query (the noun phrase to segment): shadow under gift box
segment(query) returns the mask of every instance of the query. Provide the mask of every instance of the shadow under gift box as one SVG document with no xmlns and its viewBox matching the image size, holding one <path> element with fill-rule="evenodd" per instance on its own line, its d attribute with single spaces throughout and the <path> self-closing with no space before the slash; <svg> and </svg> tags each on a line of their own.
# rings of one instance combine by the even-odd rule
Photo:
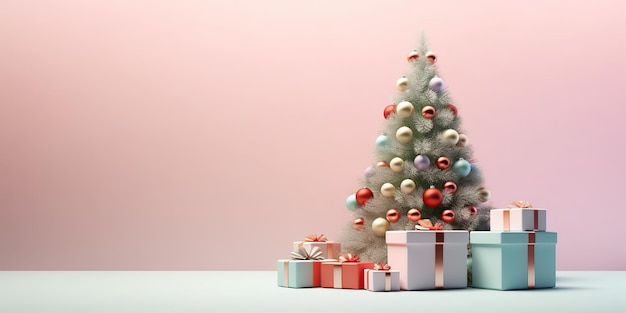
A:
<svg viewBox="0 0 626 313">
<path fill-rule="evenodd" d="M 472 287 L 478 288 L 504 290 L 543 288 L 551 288 L 555 286 L 556 276 L 555 248 L 557 240 L 557 232 L 510 232 L 488 231 L 471 231 L 470 236 L 472 255 Z"/>
<path fill-rule="evenodd" d="M 467 288 L 467 246 L 469 238 L 468 231 L 460 230 L 431 231 L 427 230 L 418 230 L 416 231 L 386 231 L 386 239 L 388 254 L 388 263 L 393 264 L 394 268 L 400 271 L 400 289 L 405 290 L 418 290 Z"/>
<path fill-rule="evenodd" d="M 278 260 L 277 269 L 277 280 L 278 286 L 296 288 L 319 287 L 321 286 L 321 263 L 335 261 L 337 260 L 301 260 L 285 259 L 283 260 Z"/>
<path fill-rule="evenodd" d="M 364 289 L 364 269 L 374 269 L 374 262 L 365 262 L 359 261 L 357 262 L 326 262 L 321 265 L 321 287 L 330 288 L 355 289 Z"/>
</svg>

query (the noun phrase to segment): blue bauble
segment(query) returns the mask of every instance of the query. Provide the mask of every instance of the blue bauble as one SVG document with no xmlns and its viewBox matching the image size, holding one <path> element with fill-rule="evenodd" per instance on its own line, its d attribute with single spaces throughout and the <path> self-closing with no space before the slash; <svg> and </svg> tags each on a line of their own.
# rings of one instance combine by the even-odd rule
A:
<svg viewBox="0 0 626 313">
<path fill-rule="evenodd" d="M 471 171 L 475 176 L 479 177 L 481 176 L 481 172 L 479 168 L 477 166 L 473 165 L 471 165 Z"/>
<path fill-rule="evenodd" d="M 419 155 L 415 157 L 414 162 L 414 166 L 419 170 L 424 170 L 428 168 L 430 164 L 430 161 L 428 157 L 423 155 Z"/>
<path fill-rule="evenodd" d="M 347 197 L 346 202 L 346 206 L 347 208 L 352 210 L 357 209 L 361 207 L 358 203 L 356 199 L 356 195 L 355 194 L 351 194 L 351 195 Z"/>
<path fill-rule="evenodd" d="M 429 83 L 429 88 L 435 91 L 439 92 L 443 90 L 444 88 L 444 83 L 442 79 L 440 77 L 436 76 L 432 78 Z"/>
<path fill-rule="evenodd" d="M 376 146 L 379 147 L 383 147 L 387 145 L 389 140 L 387 136 L 383 135 L 381 135 L 377 137 L 376 142 Z"/>
<path fill-rule="evenodd" d="M 465 177 L 469 174 L 471 170 L 471 166 L 469 162 L 461 158 L 453 164 L 452 169 L 455 173 L 461 177 Z"/>
</svg>

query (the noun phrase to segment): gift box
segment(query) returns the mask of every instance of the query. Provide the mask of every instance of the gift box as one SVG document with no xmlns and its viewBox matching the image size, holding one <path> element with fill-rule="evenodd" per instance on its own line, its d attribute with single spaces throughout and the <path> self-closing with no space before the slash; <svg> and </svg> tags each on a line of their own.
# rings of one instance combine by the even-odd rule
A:
<svg viewBox="0 0 626 313">
<path fill-rule="evenodd" d="M 396 270 L 391 270 L 389 266 L 382 264 L 375 264 L 374 269 L 364 269 L 364 289 L 372 291 L 396 291 L 400 290 L 400 272 Z"/>
<path fill-rule="evenodd" d="M 490 212 L 490 230 L 497 231 L 546 231 L 546 210 L 538 208 L 531 208 L 529 202 L 517 201 L 513 204 L 517 206 L 503 209 L 492 209 Z"/>
<path fill-rule="evenodd" d="M 554 232 L 507 232 L 485 231 L 473 231 L 469 234 L 472 252 L 472 287 L 503 290 L 542 288 L 550 288 L 555 286 L 556 274 L 555 249 L 558 234 Z"/>
<path fill-rule="evenodd" d="M 328 241 L 327 238 L 322 234 L 318 236 L 316 235 L 307 235 L 303 241 L 297 241 L 293 243 L 293 250 L 296 251 L 301 247 L 309 248 L 318 247 L 322 252 L 322 257 L 325 259 L 339 259 L 341 250 L 341 246 L 340 242 Z"/>
<path fill-rule="evenodd" d="M 359 261 L 357 255 L 342 255 L 339 262 L 325 262 L 321 264 L 321 287 L 330 288 L 355 289 L 364 289 L 364 269 L 374 269 L 374 262 L 365 262 Z"/>
<path fill-rule="evenodd" d="M 417 290 L 467 288 L 467 247 L 469 236 L 468 231 L 456 230 L 417 230 L 415 231 L 386 231 L 386 239 L 388 254 L 388 263 L 394 264 L 394 268 L 400 271 L 400 289 L 405 290 Z"/>
<path fill-rule="evenodd" d="M 314 247 L 310 249 L 306 248 L 301 248 L 291 253 L 291 259 L 278 260 L 277 267 L 277 280 L 278 286 L 296 288 L 317 287 L 321 287 L 321 264 L 324 262 L 337 261 L 335 260 L 324 260 L 321 256 L 320 248 Z"/>
</svg>

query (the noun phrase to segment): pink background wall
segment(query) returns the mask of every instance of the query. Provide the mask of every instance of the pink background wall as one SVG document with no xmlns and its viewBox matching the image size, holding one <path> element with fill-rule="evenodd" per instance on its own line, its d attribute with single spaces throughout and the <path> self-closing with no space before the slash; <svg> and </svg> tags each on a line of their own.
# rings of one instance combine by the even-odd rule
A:
<svg viewBox="0 0 626 313">
<path fill-rule="evenodd" d="M 309 233 L 321 233 L 340 241 L 343 227 L 352 220 L 344 204 L 346 196 L 358 189 L 362 172 L 373 160 L 374 141 L 383 125 L 382 111 L 394 93 L 396 79 L 408 69 L 405 57 L 425 30 L 439 59 L 439 68 L 457 105 L 492 196 L 491 205 L 502 207 L 519 198 L 549 209 L 549 229 L 558 232 L 557 261 L 559 270 L 594 269 L 626 270 L 624 183 L 626 168 L 623 125 L 626 60 L 624 6 L 617 1 L 131 1 L 4 1 L 0 2 L 0 269 L 274 269 L 275 260 L 288 257 L 292 242 Z"/>
</svg>

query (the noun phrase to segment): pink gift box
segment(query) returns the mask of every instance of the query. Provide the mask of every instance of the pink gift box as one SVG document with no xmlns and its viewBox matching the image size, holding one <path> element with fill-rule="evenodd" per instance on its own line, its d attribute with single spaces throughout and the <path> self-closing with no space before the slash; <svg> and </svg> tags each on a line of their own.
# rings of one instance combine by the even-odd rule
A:
<svg viewBox="0 0 626 313">
<path fill-rule="evenodd" d="M 386 270 L 364 269 L 364 289 L 372 291 L 396 291 L 400 290 L 400 272 L 396 270 Z"/>
<path fill-rule="evenodd" d="M 546 210 L 538 208 L 507 208 L 503 209 L 492 209 L 490 212 L 490 231 L 546 231 Z"/>
</svg>

